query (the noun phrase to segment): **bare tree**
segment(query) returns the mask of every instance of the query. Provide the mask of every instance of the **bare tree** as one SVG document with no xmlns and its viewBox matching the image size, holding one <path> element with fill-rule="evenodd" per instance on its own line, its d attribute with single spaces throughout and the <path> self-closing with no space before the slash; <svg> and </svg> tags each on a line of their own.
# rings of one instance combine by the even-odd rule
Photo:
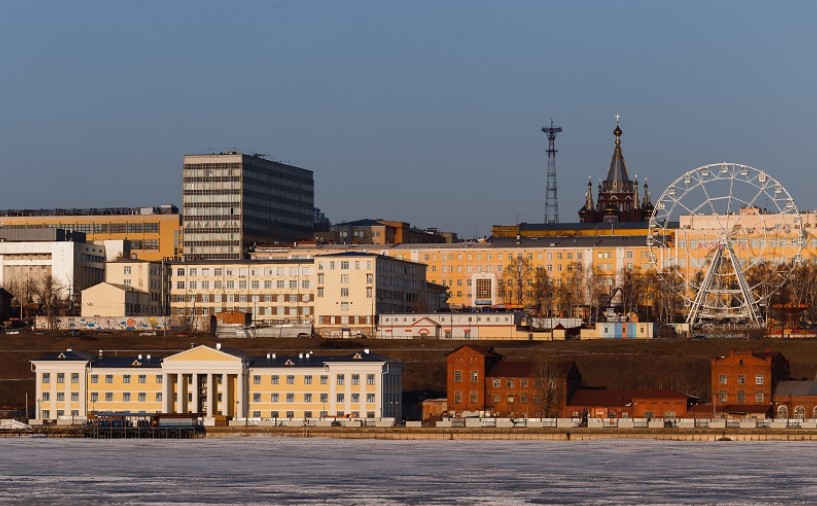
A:
<svg viewBox="0 0 817 506">
<path fill-rule="evenodd" d="M 55 326 L 58 309 L 63 306 L 65 300 L 62 295 L 67 292 L 67 287 L 58 281 L 53 275 L 49 273 L 39 279 L 33 288 L 36 299 L 42 304 L 44 314 L 48 319 L 48 327 L 52 330 Z"/>
<path fill-rule="evenodd" d="M 637 313 L 638 308 L 639 294 L 642 291 L 644 282 L 643 278 L 637 270 L 625 267 L 619 270 L 618 275 L 618 286 L 620 290 L 622 306 L 622 310 L 625 315 L 632 313 Z"/>
<path fill-rule="evenodd" d="M 529 282 L 533 269 L 529 260 L 520 256 L 511 259 L 505 268 L 503 276 L 505 283 L 505 301 L 510 304 L 524 306 L 526 296 L 525 289 Z"/>
<path fill-rule="evenodd" d="M 533 303 L 540 317 L 545 315 L 552 316 L 550 313 L 553 305 L 554 297 L 554 291 L 553 282 L 548 275 L 547 271 L 541 266 L 537 266 L 533 274 Z"/>
<path fill-rule="evenodd" d="M 558 417 L 562 394 L 559 385 L 563 381 L 562 372 L 557 364 L 547 359 L 543 359 L 538 362 L 537 367 L 537 376 L 534 380 L 541 409 L 541 417 Z"/>
</svg>

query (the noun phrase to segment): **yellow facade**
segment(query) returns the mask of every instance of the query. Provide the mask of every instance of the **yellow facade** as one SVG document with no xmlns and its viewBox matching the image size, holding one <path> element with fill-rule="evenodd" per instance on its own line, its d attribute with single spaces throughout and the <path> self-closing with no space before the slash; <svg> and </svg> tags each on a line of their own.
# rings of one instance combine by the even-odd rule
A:
<svg viewBox="0 0 817 506">
<path fill-rule="evenodd" d="M 372 419 L 391 418 L 400 419 L 402 415 L 402 364 L 364 351 L 347 356 L 315 356 L 310 353 L 279 357 L 274 352 L 261 357 L 248 357 L 224 350 L 219 345 L 215 348 L 200 346 L 163 358 L 143 354 L 132 357 L 113 357 L 95 356 L 69 350 L 31 362 L 36 376 L 37 420 L 81 421 L 91 412 L 180 413 L 199 413 L 207 420 L 219 416 L 241 419 L 275 420 L 287 419 L 365 418 Z"/>
<path fill-rule="evenodd" d="M 180 231 L 180 218 L 178 212 L 164 214 L 160 213 L 104 214 L 58 214 L 56 209 L 39 215 L 6 215 L 0 215 L 0 226 L 60 228 L 85 233 L 87 242 L 110 240 L 129 240 L 131 245 L 131 254 L 142 260 L 158 261 L 167 258 L 179 257 Z"/>
</svg>

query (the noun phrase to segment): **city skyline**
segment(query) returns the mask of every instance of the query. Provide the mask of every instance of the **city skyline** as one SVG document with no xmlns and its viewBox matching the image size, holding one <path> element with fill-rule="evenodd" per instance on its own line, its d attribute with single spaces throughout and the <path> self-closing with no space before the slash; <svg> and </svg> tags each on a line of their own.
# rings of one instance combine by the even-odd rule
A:
<svg viewBox="0 0 817 506">
<path fill-rule="evenodd" d="M 552 120 L 564 129 L 556 141 L 559 221 L 578 222 L 588 175 L 595 185 L 605 176 L 613 149 L 614 116 L 621 113 L 622 147 L 632 177 L 648 178 L 654 200 L 680 174 L 707 163 L 733 161 L 768 171 L 786 187 L 801 209 L 815 209 L 817 201 L 808 188 L 817 181 L 809 167 L 817 154 L 809 135 L 817 106 L 809 93 L 817 76 L 817 66 L 807 56 L 815 41 L 808 24 L 817 8 L 806 2 L 772 6 L 758 2 L 670 4 L 589 2 L 584 4 L 464 2 L 398 4 L 363 1 L 339 4 L 329 2 L 149 3 L 136 6 L 95 2 L 75 5 L 11 3 L 0 6 L 0 39 L 6 48 L 7 78 L 1 81 L 0 161 L 7 179 L 0 193 L 4 208 L 61 208 L 181 204 L 181 167 L 184 154 L 229 151 L 261 153 L 315 172 L 315 203 L 334 223 L 365 218 L 394 219 L 456 232 L 465 238 L 490 234 L 491 225 L 544 220 L 547 138 L 539 129 Z"/>
</svg>

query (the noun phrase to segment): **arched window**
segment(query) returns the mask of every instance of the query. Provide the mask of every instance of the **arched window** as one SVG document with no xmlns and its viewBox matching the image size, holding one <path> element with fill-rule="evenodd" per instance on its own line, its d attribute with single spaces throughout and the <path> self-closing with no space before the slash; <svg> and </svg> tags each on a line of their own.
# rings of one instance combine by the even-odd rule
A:
<svg viewBox="0 0 817 506">
<path fill-rule="evenodd" d="M 796 406 L 794 409 L 794 418 L 800 420 L 806 419 L 805 418 L 805 408 L 802 406 Z"/>
<path fill-rule="evenodd" d="M 777 417 L 780 418 L 787 419 L 788 417 L 788 409 L 786 406 L 782 405 L 778 407 L 777 413 Z"/>
</svg>

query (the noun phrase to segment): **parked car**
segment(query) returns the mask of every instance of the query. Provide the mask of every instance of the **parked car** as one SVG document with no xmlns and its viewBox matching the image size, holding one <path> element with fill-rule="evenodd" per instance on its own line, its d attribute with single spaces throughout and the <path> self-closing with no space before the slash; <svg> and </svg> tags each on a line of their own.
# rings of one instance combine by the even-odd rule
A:
<svg viewBox="0 0 817 506">
<path fill-rule="evenodd" d="M 139 335 L 142 336 L 157 336 L 157 332 L 153 330 L 149 330 L 151 331 L 145 331 L 140 333 Z"/>
</svg>

